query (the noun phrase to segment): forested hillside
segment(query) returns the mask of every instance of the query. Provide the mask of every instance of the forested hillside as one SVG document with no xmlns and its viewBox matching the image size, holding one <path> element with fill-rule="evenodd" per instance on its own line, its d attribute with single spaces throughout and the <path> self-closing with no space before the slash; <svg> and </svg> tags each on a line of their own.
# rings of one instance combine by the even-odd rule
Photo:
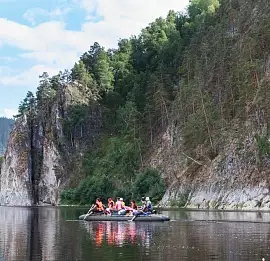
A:
<svg viewBox="0 0 270 261">
<path fill-rule="evenodd" d="M 8 136 L 12 128 L 14 121 L 11 119 L 6 118 L 4 117 L 0 117 L 0 156 L 4 154 L 8 138 Z"/>
<path fill-rule="evenodd" d="M 256 162 L 263 169 L 264 159 L 270 155 L 270 146 L 268 138 L 269 104 L 265 97 L 269 95 L 268 86 L 270 39 L 269 27 L 270 17 L 267 12 L 269 5 L 268 1 L 236 0 L 191 0 L 186 13 L 170 11 L 166 18 L 158 18 L 148 26 L 137 36 L 120 40 L 117 49 L 105 49 L 97 43 L 93 44 L 88 52 L 84 53 L 72 69 L 51 77 L 43 73 L 36 95 L 29 92 L 19 107 L 19 116 L 26 114 L 30 122 L 43 119 L 45 125 L 51 114 L 51 107 L 58 98 L 58 91 L 67 87 L 79 88 L 82 100 L 88 101 L 70 106 L 68 114 L 62 115 L 65 140 L 70 142 L 75 149 L 77 145 L 74 137 L 79 137 L 87 143 L 87 139 L 83 134 L 84 130 L 92 128 L 88 120 L 89 110 L 94 104 L 100 108 L 102 117 L 102 131 L 91 149 L 85 151 L 82 157 L 77 157 L 72 170 L 66 169 L 70 173 L 69 182 L 61 195 L 62 202 L 75 203 L 88 203 L 98 195 L 104 197 L 122 195 L 127 199 L 133 198 L 137 199 L 142 195 L 147 194 L 155 200 L 160 200 L 166 190 L 176 179 L 181 183 L 179 176 L 185 175 L 184 181 L 191 183 L 202 166 L 208 166 L 223 151 L 228 134 L 236 136 L 242 131 L 249 131 L 246 122 L 250 119 L 255 120 L 256 124 L 267 126 L 264 131 L 254 128 L 252 134 L 257 141 Z M 167 155 L 173 152 L 186 160 L 178 169 L 164 175 L 162 166 L 153 168 L 154 164 L 149 164 L 149 157 L 160 141 L 162 136 L 168 129 L 172 129 L 171 142 L 175 145 Z M 54 142 L 63 146 L 63 140 Z"/>
</svg>

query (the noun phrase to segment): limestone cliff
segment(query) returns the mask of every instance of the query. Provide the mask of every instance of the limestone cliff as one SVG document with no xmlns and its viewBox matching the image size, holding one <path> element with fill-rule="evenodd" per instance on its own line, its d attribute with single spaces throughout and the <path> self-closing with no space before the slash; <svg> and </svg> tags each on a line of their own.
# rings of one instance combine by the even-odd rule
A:
<svg viewBox="0 0 270 261">
<path fill-rule="evenodd" d="M 257 150 L 257 143 L 255 137 L 256 131 L 252 132 L 252 126 L 250 122 L 245 126 L 241 126 L 237 125 L 227 133 L 222 134 L 224 139 L 223 150 L 212 160 L 201 159 L 201 161 L 192 158 L 184 152 L 180 142 L 174 141 L 175 133 L 169 130 L 162 136 L 162 141 L 152 154 L 150 164 L 161 169 L 169 185 L 169 187 L 162 200 L 160 205 L 167 206 L 183 206 L 191 208 L 235 209 L 262 209 L 266 210 L 270 208 L 269 172 L 270 162 L 268 157 L 265 157 L 262 163 L 259 158 Z M 181 137 L 178 133 L 177 140 Z M 241 130 L 241 135 L 237 130 Z"/>
<path fill-rule="evenodd" d="M 30 149 L 29 139 L 27 135 L 28 131 L 27 118 L 23 117 L 16 122 L 12 132 L 10 134 L 7 146 L 7 148 L 1 168 L 0 198 L 1 204 L 16 205 L 31 205 L 31 184 L 29 176 L 28 159 L 28 153 Z"/>
<path fill-rule="evenodd" d="M 83 126 L 79 126 L 78 130 L 68 131 L 65 128 L 65 122 L 70 116 L 70 112 L 73 106 L 83 106 L 91 101 L 81 93 L 79 88 L 70 85 L 59 90 L 53 103 L 50 107 L 47 117 L 43 115 L 36 115 L 32 118 L 26 116 L 22 116 L 17 120 L 9 138 L 6 151 L 1 168 L 0 189 L 0 205 L 23 205 L 58 204 L 60 190 L 69 180 L 69 176 L 72 170 L 73 159 L 79 157 L 81 152 L 91 147 L 98 136 L 99 130 L 101 126 L 101 113 L 99 108 L 93 102 L 89 109 L 84 124 L 91 124 L 91 131 Z"/>
</svg>

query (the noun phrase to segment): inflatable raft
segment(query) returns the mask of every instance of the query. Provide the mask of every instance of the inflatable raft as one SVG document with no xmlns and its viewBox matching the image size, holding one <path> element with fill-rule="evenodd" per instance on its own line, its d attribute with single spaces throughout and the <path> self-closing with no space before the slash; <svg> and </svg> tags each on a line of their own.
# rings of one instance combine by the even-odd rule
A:
<svg viewBox="0 0 270 261">
<path fill-rule="evenodd" d="M 128 221 L 132 219 L 133 217 L 134 216 L 115 215 L 110 216 L 110 215 L 89 215 L 85 218 L 85 214 L 79 217 L 80 220 L 84 220 L 84 217 L 85 219 L 85 221 Z M 159 222 L 168 221 L 171 219 L 167 216 L 165 216 L 157 214 L 154 214 L 145 216 L 144 215 L 136 217 L 135 222 L 139 221 L 140 222 L 144 221 L 149 222 Z"/>
</svg>

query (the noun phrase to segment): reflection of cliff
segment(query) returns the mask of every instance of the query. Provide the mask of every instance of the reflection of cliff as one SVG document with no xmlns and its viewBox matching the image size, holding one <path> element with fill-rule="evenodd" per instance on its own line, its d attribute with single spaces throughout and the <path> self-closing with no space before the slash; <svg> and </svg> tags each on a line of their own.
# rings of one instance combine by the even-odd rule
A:
<svg viewBox="0 0 270 261">
<path fill-rule="evenodd" d="M 37 246 L 38 253 L 40 254 L 41 250 L 42 250 L 42 258 L 39 259 L 43 261 L 50 260 L 55 260 L 55 256 L 56 254 L 55 249 L 57 229 L 57 225 L 59 221 L 60 216 L 59 213 L 59 209 L 41 208 L 35 208 L 32 213 L 32 224 L 35 224 L 35 228 L 33 228 L 33 232 L 39 235 L 39 238 L 36 239 L 40 241 L 41 247 Z"/>
<path fill-rule="evenodd" d="M 56 226 L 58 220 L 59 214 L 57 209 L 52 211 L 44 208 L 7 208 L 1 207 L 0 216 L 0 253 L 3 253 L 4 260 L 38 260 L 42 261 L 55 259 L 55 255 L 54 246 L 55 246 Z"/>
<path fill-rule="evenodd" d="M 3 256 L 5 260 L 25 260 L 25 249 L 27 249 L 28 243 L 27 235 L 29 229 L 28 224 L 31 213 L 29 209 L 23 208 L 17 209 L 5 208 L 1 208 L 0 215 L 0 252 Z"/>
</svg>

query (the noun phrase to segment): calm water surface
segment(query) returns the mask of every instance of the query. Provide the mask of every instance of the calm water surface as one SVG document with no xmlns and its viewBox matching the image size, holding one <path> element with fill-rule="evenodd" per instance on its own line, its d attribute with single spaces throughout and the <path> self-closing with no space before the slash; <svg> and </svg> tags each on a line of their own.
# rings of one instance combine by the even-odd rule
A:
<svg viewBox="0 0 270 261">
<path fill-rule="evenodd" d="M 76 220 L 80 214 L 86 213 L 84 208 L 47 208 L 43 207 L 37 208 L 22 208 L 0 207 L 0 261 L 12 260 L 56 260 L 60 261 L 65 260 L 123 260 L 127 261 L 136 260 L 168 260 L 172 261 L 177 260 L 244 260 L 270 260 L 270 213 L 262 212 L 229 212 L 207 211 L 163 211 L 162 213 L 171 217 L 172 221 L 163 223 L 125 222 L 89 222 Z"/>
</svg>

